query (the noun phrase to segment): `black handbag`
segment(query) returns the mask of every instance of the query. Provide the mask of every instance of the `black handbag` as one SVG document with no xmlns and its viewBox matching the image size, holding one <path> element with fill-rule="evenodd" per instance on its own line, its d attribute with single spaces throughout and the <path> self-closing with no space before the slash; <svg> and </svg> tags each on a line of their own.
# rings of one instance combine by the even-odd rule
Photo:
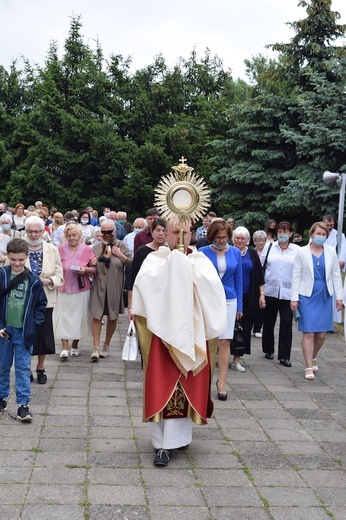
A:
<svg viewBox="0 0 346 520">
<path fill-rule="evenodd" d="M 243 328 L 240 322 L 241 321 L 236 320 L 235 325 L 232 343 L 232 347 L 233 355 L 237 356 L 241 356 L 245 354 L 245 344 L 243 332 Z"/>
</svg>

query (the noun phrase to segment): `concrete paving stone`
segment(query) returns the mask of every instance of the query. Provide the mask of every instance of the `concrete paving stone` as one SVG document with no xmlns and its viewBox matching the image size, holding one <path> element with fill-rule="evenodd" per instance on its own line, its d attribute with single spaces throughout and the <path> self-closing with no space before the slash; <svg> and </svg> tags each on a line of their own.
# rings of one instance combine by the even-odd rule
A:
<svg viewBox="0 0 346 520">
<path fill-rule="evenodd" d="M 210 440 L 202 441 L 204 440 L 193 440 L 193 449 L 194 453 L 198 453 L 211 454 L 215 453 L 219 454 L 223 453 L 227 454 L 231 452 L 231 448 L 230 444 L 226 441 L 222 440 L 218 440 L 214 441 Z"/>
<path fill-rule="evenodd" d="M 19 520 L 22 518 L 21 513 L 21 507 L 15 506 L 6 506 L 0 505 L 0 518 L 6 520 Z M 29 520 L 34 520 L 32 519 L 31 519 Z"/>
<path fill-rule="evenodd" d="M 50 415 L 66 416 L 64 415 L 82 416 L 80 417 L 86 416 L 87 413 L 86 406 L 73 406 L 66 403 L 65 406 L 62 402 L 60 405 L 52 405 L 48 404 L 47 409 L 47 413 Z"/>
<path fill-rule="evenodd" d="M 110 438 L 117 439 L 131 439 L 134 437 L 134 433 L 133 428 L 129 427 L 120 427 L 102 426 L 104 427 L 98 426 L 92 426 L 90 429 L 90 436 L 95 439 L 105 438 L 104 439 Z"/>
<path fill-rule="evenodd" d="M 205 501 L 199 488 L 195 487 L 182 487 L 160 486 L 159 488 L 154 486 L 146 486 L 146 495 L 149 508 L 150 508 L 159 504 L 162 506 L 186 506 L 205 507 Z M 169 468 L 155 468 L 159 471 L 169 471 Z"/>
<path fill-rule="evenodd" d="M 24 426 L 18 421 L 13 421 L 3 426 L 0 430 L 1 439 L 5 439 L 7 438 L 11 439 L 19 434 L 18 429 Z M 35 421 L 30 424 L 30 437 L 36 437 L 40 435 L 42 430 L 42 425 L 36 423 L 39 421 Z M 0 444 L 0 451 L 2 449 Z"/>
<path fill-rule="evenodd" d="M 311 469 L 340 469 L 340 462 L 330 457 L 323 455 L 314 456 L 310 455 L 305 455 L 289 454 L 285 456 L 292 466 L 296 468 Z"/>
<path fill-rule="evenodd" d="M 266 434 L 263 429 L 256 425 L 253 425 L 253 427 L 248 429 L 244 429 L 234 428 L 228 430 L 228 435 L 232 441 L 244 440 L 245 441 L 266 441 L 268 438 Z"/>
<path fill-rule="evenodd" d="M 245 410 L 243 406 L 242 409 L 237 410 L 236 415 L 231 415 L 229 409 L 225 408 L 221 405 L 219 406 L 221 407 L 216 410 L 214 409 L 213 419 L 208 419 L 208 424 L 214 424 L 213 421 L 214 419 L 218 424 L 220 421 L 227 420 L 231 420 L 234 422 L 238 420 L 252 419 L 252 412 Z M 226 403 L 228 402 L 227 400 Z"/>
<path fill-rule="evenodd" d="M 332 424 L 329 430 L 325 429 L 326 430 L 314 430 L 312 434 L 313 437 L 316 441 L 330 443 L 343 443 L 344 448 L 346 444 L 346 431 L 334 430 L 332 428 Z"/>
<path fill-rule="evenodd" d="M 88 424 L 88 416 L 76 416 L 70 415 L 64 417 L 63 422 L 60 416 L 56 415 L 46 415 L 44 423 L 45 423 L 45 427 L 49 428 L 54 427 L 59 427 L 63 426 L 67 428 L 70 427 L 75 427 L 86 428 Z"/>
<path fill-rule="evenodd" d="M 126 453 L 130 453 L 136 450 L 136 445 L 134 439 L 128 438 L 129 439 L 109 438 L 99 438 L 97 439 L 91 439 L 89 446 L 91 452 L 108 452 L 119 453 L 117 452 Z"/>
<path fill-rule="evenodd" d="M 258 420 L 276 419 L 277 420 L 292 420 L 292 414 L 282 408 L 280 409 L 264 409 L 262 408 L 258 410 L 254 409 L 251 409 L 251 416 Z"/>
<path fill-rule="evenodd" d="M 313 442 L 314 440 L 313 436 L 308 433 L 305 429 L 300 428 L 299 430 L 295 430 L 289 429 L 290 430 L 270 429 L 266 429 L 266 434 L 274 441 L 286 441 Z"/>
<path fill-rule="evenodd" d="M 1 489 L 1 506 L 8 505 L 15 505 L 15 504 L 19 505 L 23 504 L 26 500 L 27 488 L 27 483 L 22 484 L 2 484 Z"/>
<path fill-rule="evenodd" d="M 66 388 L 61 387 L 57 388 L 55 387 L 51 390 L 51 394 L 50 401 L 54 403 L 54 404 L 60 404 L 62 400 L 63 402 L 68 399 L 69 404 L 71 402 L 70 399 L 71 397 L 78 398 L 82 398 L 86 399 L 88 395 L 89 391 L 88 387 L 83 388 L 75 388 L 71 393 L 70 389 L 68 393 L 67 394 Z M 71 395 L 72 392 L 72 397 Z M 57 402 L 59 399 L 58 403 Z"/>
<path fill-rule="evenodd" d="M 284 507 L 281 506 L 277 507 L 270 507 L 269 511 L 273 520 L 326 520 L 331 517 L 327 513 L 323 507 L 303 507 L 299 506 L 295 507 Z M 342 517 L 336 516 L 335 519 L 342 520 Z"/>
<path fill-rule="evenodd" d="M 335 410 L 339 408 L 339 409 L 343 410 L 345 405 L 345 400 L 344 396 L 340 395 L 338 395 L 334 393 L 333 395 L 320 395 L 318 402 L 319 407 L 323 409 L 329 410 L 331 409 Z"/>
<path fill-rule="evenodd" d="M 342 482 L 336 487 L 332 487 L 316 486 L 316 492 L 317 494 L 323 502 L 325 504 L 329 507 L 335 506 L 340 507 L 346 507 L 346 498 L 345 487 L 342 487 Z"/>
<path fill-rule="evenodd" d="M 7 437 L 3 437 L 1 441 L 1 447 L 4 451 L 8 450 L 22 452 L 20 451 L 25 451 L 36 450 L 40 443 L 40 439 L 36 436 L 30 436 L 30 426 L 31 425 L 27 424 L 28 429 L 27 431 L 27 435 L 23 435 L 23 433 L 18 432 L 18 434 L 11 438 Z M 22 427 L 25 425 L 21 424 L 20 426 Z"/>
<path fill-rule="evenodd" d="M 77 453 L 75 452 L 61 452 L 57 451 L 38 453 L 36 454 L 35 463 L 35 467 L 40 467 L 55 468 L 62 467 L 66 467 L 70 466 L 75 467 L 85 467 L 88 462 L 87 458 L 87 454 L 85 450 L 82 452 Z"/>
<path fill-rule="evenodd" d="M 346 452 L 346 448 L 345 443 L 320 442 L 319 444 L 320 446 L 323 450 L 325 454 L 333 458 L 338 459 L 345 457 Z"/>
<path fill-rule="evenodd" d="M 115 504 L 131 506 L 146 506 L 146 498 L 142 486 L 124 485 L 95 485 L 91 483 L 88 487 L 88 499 L 91 505 L 99 504 L 104 505 L 113 505 Z"/>
<path fill-rule="evenodd" d="M 277 486 L 273 487 L 264 487 L 260 486 L 257 489 L 260 494 L 267 500 L 270 506 L 280 506 L 284 507 L 295 506 L 313 506 L 317 507 L 321 504 L 313 489 L 309 489 L 305 486 L 292 488 L 290 487 L 281 487 Z"/>
<path fill-rule="evenodd" d="M 245 503 L 247 507 L 260 507 L 262 503 L 257 491 L 254 487 L 237 487 L 236 492 L 228 487 L 215 486 L 215 487 L 208 486 L 208 487 L 203 488 L 203 493 L 209 507 L 216 507 L 222 505 L 224 506 L 243 507 Z"/>
<path fill-rule="evenodd" d="M 83 507 L 76 505 L 46 505 L 40 504 L 38 505 L 25 505 L 21 516 L 21 520 L 41 520 L 49 518 L 49 520 L 59 520 L 63 519 L 74 520 L 85 520 L 85 511 Z"/>
<path fill-rule="evenodd" d="M 96 398 L 100 399 L 104 397 L 108 397 L 114 394 L 117 398 L 121 398 L 125 399 L 128 394 L 129 391 L 127 391 L 123 388 L 119 387 L 110 389 L 108 384 L 103 388 L 97 388 L 92 385 L 89 391 L 90 400 Z"/>
<path fill-rule="evenodd" d="M 90 397 L 89 402 L 90 409 L 92 410 L 96 408 L 100 408 L 104 409 L 106 407 L 108 410 L 108 415 L 111 413 L 114 407 L 124 407 L 126 404 L 126 400 L 125 396 L 121 397 L 118 397 L 113 389 L 110 389 L 107 397 L 103 396 L 97 397 Z"/>
<path fill-rule="evenodd" d="M 87 438 L 53 438 L 41 438 L 40 441 L 39 446 L 43 451 L 58 452 L 84 452 L 88 446 Z"/>
<path fill-rule="evenodd" d="M 40 503 L 48 505 L 58 504 L 63 505 L 71 504 L 77 506 L 84 498 L 84 486 L 78 484 L 74 485 L 68 484 L 68 485 L 52 483 L 46 484 L 39 483 L 30 485 L 26 499 L 26 504 L 36 504 Z"/>
<path fill-rule="evenodd" d="M 68 466 L 59 466 L 55 467 L 53 472 L 51 468 L 41 467 L 37 467 L 33 468 L 31 477 L 30 482 L 35 484 L 39 483 L 46 484 L 46 483 L 53 484 L 67 484 L 76 485 L 81 484 L 85 481 L 86 475 L 86 468 L 76 468 L 71 466 L 73 465 Z"/>
<path fill-rule="evenodd" d="M 122 468 L 124 467 L 129 468 L 134 468 L 138 469 L 140 464 L 140 459 L 139 454 L 135 452 L 129 453 L 116 453 L 111 452 L 107 453 L 89 453 L 89 459 L 90 465 L 95 467 Z"/>
<path fill-rule="evenodd" d="M 229 419 L 220 419 L 222 420 L 217 419 L 217 423 L 220 429 L 220 433 L 222 436 L 222 432 L 227 432 L 227 437 L 229 430 L 233 431 L 238 429 L 243 430 L 248 430 L 259 426 L 257 422 L 254 418 L 240 419 L 234 417 Z"/>
<path fill-rule="evenodd" d="M 4 450 L 6 451 L 0 451 L 0 455 L 1 465 L 4 467 L 31 467 L 36 457 L 36 453 L 32 451 L 10 451 Z"/>
<path fill-rule="evenodd" d="M 296 430 L 300 428 L 300 425 L 298 421 L 297 421 L 293 418 L 282 419 L 268 418 L 258 418 L 258 421 L 262 427 L 266 430 L 267 429 L 281 429 L 279 430 L 289 429 Z"/>
<path fill-rule="evenodd" d="M 258 469 L 252 469 L 251 474 L 254 479 L 255 485 L 260 487 L 264 486 L 277 487 L 275 486 L 284 487 L 303 487 L 307 485 L 302 478 L 298 472 L 293 469 L 264 469 L 266 470 Z"/>
<path fill-rule="evenodd" d="M 268 513 L 262 505 L 258 507 L 232 507 L 228 506 L 212 507 L 210 508 L 211 520 L 228 520 L 232 519 L 237 520 L 267 520 L 271 519 Z M 294 516 L 289 520 L 296 520 Z"/>
<path fill-rule="evenodd" d="M 49 401 L 50 401 L 50 406 L 58 406 L 75 407 L 75 408 L 79 407 L 85 409 L 88 400 L 87 396 L 76 396 L 65 395 L 63 396 L 52 396 Z"/>
<path fill-rule="evenodd" d="M 88 436 L 88 429 L 86 426 L 82 427 L 74 426 L 48 426 L 41 429 L 41 438 L 56 438 L 60 439 L 73 438 L 86 439 Z"/>
<path fill-rule="evenodd" d="M 211 520 L 211 516 L 208 508 L 204 507 L 193 507 L 174 505 L 176 506 L 166 506 L 166 507 L 158 505 L 156 506 L 150 507 L 151 517 L 150 515 L 151 520 L 175 520 L 178 518 L 184 518 L 190 520 Z"/>
<path fill-rule="evenodd" d="M 122 468 L 110 468 L 90 467 L 88 474 L 88 479 L 91 484 L 116 485 L 123 485 L 125 482 L 127 486 L 128 485 L 138 486 L 142 485 L 142 478 L 141 473 L 138 469 Z"/>
<path fill-rule="evenodd" d="M 89 520 L 149 520 L 149 514 L 147 507 L 129 506 L 124 506 L 114 505 L 110 506 L 106 505 L 91 505 L 89 508 Z M 153 520 L 151 516 L 150 520 Z"/>
<path fill-rule="evenodd" d="M 100 405 L 102 406 L 90 405 L 89 408 L 89 414 L 94 417 L 100 416 L 109 417 L 107 416 L 121 417 L 125 417 L 129 416 L 129 410 L 124 401 L 122 401 L 122 405 L 116 405 L 114 404 L 106 406 Z M 140 416 L 141 418 L 141 413 Z"/>
<path fill-rule="evenodd" d="M 90 418 L 90 426 L 101 427 L 103 426 L 108 427 L 124 427 L 128 428 L 132 426 L 131 418 L 128 413 L 127 416 L 112 416 L 104 415 L 106 416 L 98 415 L 92 415 Z"/>
<path fill-rule="evenodd" d="M 217 469 L 210 469 L 206 470 L 197 468 L 195 471 L 196 479 L 201 483 L 203 487 L 241 487 L 253 487 L 249 480 L 249 478 L 242 469 L 225 469 L 221 471 Z"/>
<path fill-rule="evenodd" d="M 244 455 L 240 452 L 241 457 L 244 464 L 249 467 L 251 471 L 254 469 L 290 469 L 292 466 L 286 456 L 282 454 L 278 455 L 270 455 L 272 454 L 264 455 L 258 453 L 248 454 Z"/>
<path fill-rule="evenodd" d="M 304 401 L 299 401 L 293 402 L 289 400 L 282 400 L 281 403 L 283 407 L 289 411 L 293 409 L 313 410 L 317 410 L 318 409 L 318 405 L 312 400 L 308 399 Z"/>
<path fill-rule="evenodd" d="M 61 378 L 60 380 L 61 375 L 60 377 L 59 375 L 59 379 L 54 381 L 52 384 L 53 386 L 52 392 L 56 390 L 58 391 L 62 391 L 66 393 L 66 389 L 68 388 L 69 392 L 73 393 L 75 391 L 83 391 L 88 392 L 89 388 L 89 379 L 79 380 L 74 380 L 66 382 L 66 380 Z"/>
<path fill-rule="evenodd" d="M 145 487 L 150 486 L 150 487 L 157 486 L 169 486 L 176 487 L 187 486 L 185 487 L 194 486 L 196 484 L 194 475 L 192 469 L 176 469 L 171 466 L 169 467 L 169 471 L 160 471 L 161 468 L 156 468 L 152 465 L 152 469 L 147 468 L 143 468 L 141 472 L 143 480 L 143 484 Z"/>
<path fill-rule="evenodd" d="M 295 442 L 289 441 L 291 442 L 285 441 L 286 442 L 277 441 L 276 444 L 281 449 L 283 453 L 288 454 L 297 454 L 310 455 L 315 454 L 315 456 L 323 456 L 323 451 L 321 447 L 316 443 L 312 441 L 308 442 Z"/>
<path fill-rule="evenodd" d="M 300 469 L 299 473 L 303 479 L 307 482 L 310 487 L 316 487 L 325 486 L 326 488 L 335 487 L 335 488 L 342 487 L 346 488 L 346 475 L 344 469 L 336 470 L 308 470 Z"/>
<path fill-rule="evenodd" d="M 250 410 L 256 409 L 257 410 L 265 408 L 278 409 L 282 408 L 280 404 L 277 400 L 273 398 L 263 401 L 250 400 L 246 401 L 246 407 Z"/>
<path fill-rule="evenodd" d="M 30 478 L 32 471 L 31 467 L 27 467 L 15 466 L 16 467 L 9 466 L 5 466 L 1 463 L 0 470 L 0 484 L 22 484 L 28 482 Z"/>
<path fill-rule="evenodd" d="M 341 507 L 336 507 L 332 506 L 334 507 L 328 507 L 328 511 L 330 511 L 333 516 L 330 516 L 329 514 L 328 518 L 334 518 L 338 520 L 346 520 L 346 512 L 345 508 Z"/>
<path fill-rule="evenodd" d="M 242 468 L 242 465 L 239 460 L 238 457 L 232 454 L 225 455 L 213 454 L 194 453 L 192 443 L 191 450 L 191 454 L 194 465 L 199 468 L 206 469 L 218 469 L 222 472 L 224 469 L 235 468 Z"/>
<path fill-rule="evenodd" d="M 213 428 L 209 428 L 206 426 L 193 428 L 193 437 L 194 441 L 200 440 L 203 441 L 220 441 L 224 440 L 224 434 L 221 430 L 217 429 L 215 423 Z"/>
</svg>

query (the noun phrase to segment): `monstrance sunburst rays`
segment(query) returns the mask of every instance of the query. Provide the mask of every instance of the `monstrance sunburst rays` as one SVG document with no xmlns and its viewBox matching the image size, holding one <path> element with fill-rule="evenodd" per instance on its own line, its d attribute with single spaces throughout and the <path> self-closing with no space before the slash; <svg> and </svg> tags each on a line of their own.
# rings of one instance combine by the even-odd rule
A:
<svg viewBox="0 0 346 520">
<path fill-rule="evenodd" d="M 194 172 L 192 167 L 189 167 L 186 163 L 186 159 L 182 157 L 179 165 L 172 167 L 173 172 L 161 178 L 159 183 L 155 190 L 155 205 L 162 217 L 168 220 L 176 221 L 182 226 L 190 220 L 188 219 L 196 220 L 201 219 L 205 214 L 210 204 L 210 190 L 203 178 Z"/>
</svg>

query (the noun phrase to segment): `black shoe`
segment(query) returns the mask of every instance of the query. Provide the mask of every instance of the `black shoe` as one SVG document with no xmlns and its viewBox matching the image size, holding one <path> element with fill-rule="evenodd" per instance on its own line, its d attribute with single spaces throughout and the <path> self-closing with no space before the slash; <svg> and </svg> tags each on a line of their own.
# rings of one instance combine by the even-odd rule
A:
<svg viewBox="0 0 346 520">
<path fill-rule="evenodd" d="M 154 458 L 154 465 L 157 467 L 165 467 L 167 466 L 169 461 L 170 461 L 170 453 L 168 450 L 160 449 L 159 450 L 155 450 L 156 452 L 156 454 Z"/>
<path fill-rule="evenodd" d="M 266 359 L 273 360 L 274 358 L 274 354 L 272 353 L 266 353 L 265 356 Z"/>
<path fill-rule="evenodd" d="M 34 380 L 33 374 L 34 373 L 30 372 L 30 382 L 33 382 Z"/>
<path fill-rule="evenodd" d="M 281 359 L 280 362 L 280 364 L 286 367 L 291 367 L 292 365 L 289 359 Z"/>
<path fill-rule="evenodd" d="M 227 397 L 227 393 L 223 394 L 218 392 L 218 379 L 216 382 L 218 400 L 222 401 L 226 401 L 228 396 Z"/>
<path fill-rule="evenodd" d="M 7 408 L 7 401 L 3 399 L 0 399 L 0 414 L 2 414 Z"/>
<path fill-rule="evenodd" d="M 28 407 L 29 406 L 24 405 L 20 405 L 17 412 L 17 419 L 19 419 L 23 422 L 29 422 L 33 421 L 33 417 Z"/>
<path fill-rule="evenodd" d="M 45 384 L 47 382 L 47 378 L 46 374 L 44 370 L 38 370 L 36 371 L 37 375 L 37 383 L 40 384 Z"/>
</svg>

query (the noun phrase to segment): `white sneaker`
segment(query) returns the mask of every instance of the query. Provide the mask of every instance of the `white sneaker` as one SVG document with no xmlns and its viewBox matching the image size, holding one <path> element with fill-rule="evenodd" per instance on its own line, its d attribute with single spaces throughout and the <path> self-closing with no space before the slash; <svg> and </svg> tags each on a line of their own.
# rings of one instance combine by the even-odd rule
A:
<svg viewBox="0 0 346 520">
<path fill-rule="evenodd" d="M 99 348 L 97 347 L 93 347 L 92 353 L 91 356 L 91 360 L 93 361 L 97 361 L 99 358 Z"/>
<path fill-rule="evenodd" d="M 102 358 L 107 358 L 109 354 L 109 350 L 108 352 L 109 346 L 105 344 L 104 344 L 102 349 L 99 353 L 99 357 Z"/>
<path fill-rule="evenodd" d="M 244 372 L 246 371 L 245 367 L 244 367 L 240 364 L 236 364 L 232 363 L 231 365 L 231 369 L 233 369 L 239 372 Z"/>
<path fill-rule="evenodd" d="M 80 353 L 78 348 L 71 348 L 70 355 L 73 356 L 79 356 Z"/>
<path fill-rule="evenodd" d="M 254 337 L 258 338 L 262 338 L 262 334 L 259 332 L 255 332 L 254 335 Z"/>
<path fill-rule="evenodd" d="M 60 358 L 64 359 L 68 358 L 69 353 L 68 350 L 62 350 L 61 355 L 60 353 Z"/>
</svg>

